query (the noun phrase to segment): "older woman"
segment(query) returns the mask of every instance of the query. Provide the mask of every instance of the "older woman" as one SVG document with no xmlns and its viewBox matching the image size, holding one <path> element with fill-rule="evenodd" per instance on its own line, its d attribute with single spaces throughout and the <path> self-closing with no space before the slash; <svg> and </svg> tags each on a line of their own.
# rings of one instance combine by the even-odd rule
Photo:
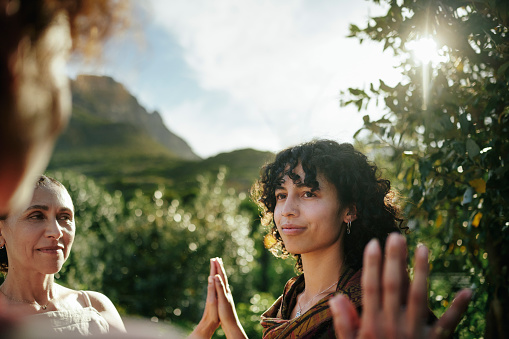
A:
<svg viewBox="0 0 509 339">
<path fill-rule="evenodd" d="M 58 273 L 69 256 L 75 235 L 74 209 L 72 199 L 63 185 L 54 179 L 41 175 L 35 186 L 32 199 L 26 208 L 17 213 L 12 213 L 0 219 L 0 270 L 7 273 L 4 281 L 0 288 L 0 302 L 7 306 L 10 312 L 26 315 L 38 323 L 46 323 L 58 332 L 72 332 L 85 335 L 115 331 L 125 331 L 123 323 L 117 311 L 111 301 L 101 293 L 90 291 L 76 291 L 55 283 L 55 274 Z"/>
</svg>

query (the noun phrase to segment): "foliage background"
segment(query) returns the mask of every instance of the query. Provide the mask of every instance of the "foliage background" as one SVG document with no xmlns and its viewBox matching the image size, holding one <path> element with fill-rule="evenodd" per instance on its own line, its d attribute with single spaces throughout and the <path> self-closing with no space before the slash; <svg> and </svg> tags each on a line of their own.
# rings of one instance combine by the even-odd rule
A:
<svg viewBox="0 0 509 339">
<path fill-rule="evenodd" d="M 509 332 L 509 250 L 507 246 L 509 239 L 509 178 L 508 174 L 509 146 L 509 2 L 496 0 L 462 1 L 455 0 L 433 1 L 385 1 L 388 9 L 386 15 L 372 18 L 366 27 L 351 26 L 351 36 L 362 42 L 366 39 L 380 42 L 400 60 L 402 79 L 398 84 L 388 86 L 383 80 L 366 88 L 352 88 L 343 94 L 343 105 L 355 104 L 359 110 L 365 110 L 375 103 L 385 108 L 385 115 L 374 121 L 366 114 L 364 128 L 379 151 L 383 148 L 393 174 L 407 199 L 405 210 L 415 238 L 428 244 L 431 249 L 431 306 L 441 314 L 452 300 L 452 292 L 471 285 L 476 293 L 467 314 L 458 331 L 460 337 L 505 338 Z M 410 51 L 411 42 L 425 38 L 434 40 L 442 57 L 440 62 L 420 62 Z"/>
</svg>

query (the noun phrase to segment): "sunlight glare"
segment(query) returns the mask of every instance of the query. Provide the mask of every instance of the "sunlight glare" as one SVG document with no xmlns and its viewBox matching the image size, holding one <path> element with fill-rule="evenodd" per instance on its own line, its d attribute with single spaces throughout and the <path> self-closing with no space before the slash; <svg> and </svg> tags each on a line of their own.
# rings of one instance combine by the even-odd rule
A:
<svg viewBox="0 0 509 339">
<path fill-rule="evenodd" d="M 427 110 L 430 88 L 430 81 L 432 73 L 432 68 L 437 66 L 439 63 L 446 62 L 449 60 L 447 52 L 447 47 L 445 46 L 438 51 L 436 42 L 430 37 L 423 37 L 423 38 L 411 41 L 406 44 L 407 50 L 412 53 L 413 57 L 416 61 L 420 62 L 423 68 L 422 75 L 422 91 L 423 89 L 422 97 L 423 101 L 422 104 L 422 109 Z"/>
<path fill-rule="evenodd" d="M 406 44 L 407 49 L 412 52 L 414 58 L 424 64 L 432 63 L 435 64 L 440 62 L 445 61 L 446 57 L 437 49 L 437 44 L 431 37 L 427 37 L 416 40 L 411 41 Z"/>
</svg>

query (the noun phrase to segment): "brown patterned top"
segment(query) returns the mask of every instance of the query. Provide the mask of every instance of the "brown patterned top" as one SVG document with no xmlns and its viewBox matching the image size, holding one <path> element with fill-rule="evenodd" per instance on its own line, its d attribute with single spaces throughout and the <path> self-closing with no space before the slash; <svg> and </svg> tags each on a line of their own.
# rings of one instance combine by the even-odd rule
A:
<svg viewBox="0 0 509 339">
<path fill-rule="evenodd" d="M 337 294 L 343 294 L 349 297 L 349 298 L 360 313 L 362 300 L 361 281 L 361 270 L 355 271 L 347 267 L 339 279 L 335 292 L 329 294 L 320 300 L 312 307 L 300 316 L 290 320 L 290 315 L 297 302 L 297 297 L 305 288 L 304 274 L 289 280 L 285 286 L 283 295 L 279 297 L 276 301 L 262 316 L 261 323 L 264 329 L 263 334 L 263 338 L 271 339 L 280 338 L 335 338 L 332 317 L 329 307 L 328 300 Z"/>
</svg>

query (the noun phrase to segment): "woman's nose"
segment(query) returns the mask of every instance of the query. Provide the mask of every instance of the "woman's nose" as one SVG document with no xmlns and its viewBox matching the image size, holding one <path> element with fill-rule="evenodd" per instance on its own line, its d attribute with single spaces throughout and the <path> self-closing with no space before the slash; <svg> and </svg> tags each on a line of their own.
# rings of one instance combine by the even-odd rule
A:
<svg viewBox="0 0 509 339">
<path fill-rule="evenodd" d="M 62 228 L 57 219 L 55 218 L 50 218 L 49 220 L 48 218 L 48 223 L 46 229 L 45 236 L 51 238 L 59 239 L 63 236 Z"/>
<path fill-rule="evenodd" d="M 298 203 L 295 198 L 289 196 L 285 199 L 283 207 L 281 211 L 281 215 L 284 216 L 297 216 L 298 214 Z"/>
</svg>

